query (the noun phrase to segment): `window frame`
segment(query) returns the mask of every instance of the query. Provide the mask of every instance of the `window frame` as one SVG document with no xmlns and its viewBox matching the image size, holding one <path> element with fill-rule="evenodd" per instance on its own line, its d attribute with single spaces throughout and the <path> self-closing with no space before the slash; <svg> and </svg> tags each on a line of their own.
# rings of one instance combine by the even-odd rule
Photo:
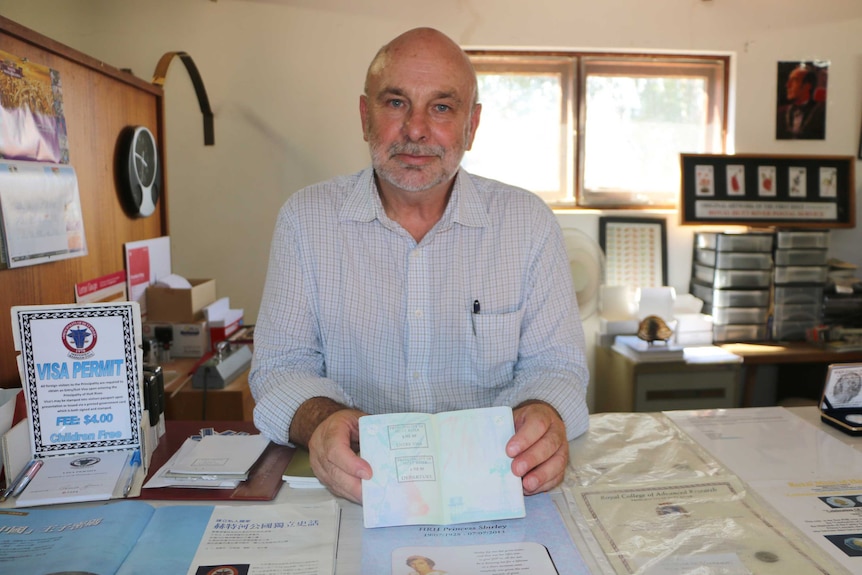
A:
<svg viewBox="0 0 862 575">
<path fill-rule="evenodd" d="M 708 115 L 713 118 L 720 111 L 722 118 L 715 125 L 718 148 L 711 153 L 725 153 L 729 147 L 728 139 L 731 56 L 723 53 L 696 54 L 593 51 L 567 51 L 467 49 L 467 53 L 479 73 L 486 71 L 538 71 L 535 64 L 553 61 L 568 67 L 562 102 L 569 109 L 560 115 L 566 118 L 567 124 L 561 130 L 566 157 L 560 170 L 565 172 L 565 191 L 537 192 L 553 209 L 678 209 L 678 192 L 672 202 L 637 201 L 637 193 L 627 190 L 586 191 L 584 184 L 586 124 L 586 86 L 588 75 L 596 69 L 617 72 L 628 70 L 642 75 L 654 67 L 656 77 L 684 77 L 699 76 L 707 79 L 709 100 Z M 693 70 L 704 70 L 708 66 L 713 67 L 707 73 L 693 74 Z M 681 70 L 671 74 L 671 65 Z M 717 105 L 715 98 L 721 98 Z"/>
</svg>

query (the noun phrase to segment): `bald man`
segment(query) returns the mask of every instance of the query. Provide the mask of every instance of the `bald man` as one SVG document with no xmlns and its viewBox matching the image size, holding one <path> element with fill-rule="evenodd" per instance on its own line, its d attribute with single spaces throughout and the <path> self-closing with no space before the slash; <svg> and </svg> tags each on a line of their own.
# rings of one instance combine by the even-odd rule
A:
<svg viewBox="0 0 862 575">
<path fill-rule="evenodd" d="M 549 208 L 533 193 L 466 173 L 459 166 L 465 151 L 470 149 L 480 120 L 476 75 L 466 54 L 448 37 L 434 29 L 420 28 L 405 32 L 380 49 L 369 66 L 359 109 L 364 138 L 369 144 L 371 168 L 305 188 L 290 197 L 280 211 L 272 243 L 268 273 L 257 323 L 250 385 L 256 401 L 255 424 L 271 441 L 308 446 L 315 475 L 336 495 L 361 503 L 361 480 L 371 478 L 372 468 L 359 456 L 358 419 L 364 415 L 397 412 L 435 412 L 503 405 L 513 406 L 516 431 L 506 449 L 527 496 L 559 485 L 568 462 L 568 441 L 587 430 L 588 414 L 585 399 L 589 376 L 583 351 L 583 334 L 560 228 Z"/>
</svg>

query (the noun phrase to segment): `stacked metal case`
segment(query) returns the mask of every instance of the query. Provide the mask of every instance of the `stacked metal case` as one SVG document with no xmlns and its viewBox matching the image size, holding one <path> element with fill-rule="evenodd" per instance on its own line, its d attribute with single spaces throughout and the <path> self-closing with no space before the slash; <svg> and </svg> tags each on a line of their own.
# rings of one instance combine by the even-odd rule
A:
<svg viewBox="0 0 862 575">
<path fill-rule="evenodd" d="M 704 301 L 703 312 L 713 316 L 713 341 L 717 343 L 744 341 L 761 341 L 769 338 L 768 323 L 771 285 L 773 278 L 773 251 L 774 234 L 765 232 L 732 233 L 722 232 L 696 232 L 694 238 L 693 266 L 690 290 L 693 295 Z"/>
<path fill-rule="evenodd" d="M 829 232 L 825 230 L 813 231 L 776 231 L 773 306 L 772 339 L 779 341 L 805 340 L 807 331 L 820 325 L 822 321 L 823 296 L 828 274 L 828 263 Z"/>
</svg>

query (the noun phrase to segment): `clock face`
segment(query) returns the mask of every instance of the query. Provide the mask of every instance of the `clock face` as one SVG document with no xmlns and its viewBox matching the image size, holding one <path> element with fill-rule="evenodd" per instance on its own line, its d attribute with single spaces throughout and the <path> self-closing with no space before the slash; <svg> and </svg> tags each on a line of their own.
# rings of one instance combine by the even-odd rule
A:
<svg viewBox="0 0 862 575">
<path fill-rule="evenodd" d="M 157 144 L 152 132 L 144 126 L 129 126 L 121 133 L 118 149 L 116 169 L 120 198 L 127 213 L 133 217 L 147 217 L 154 213 L 159 199 L 161 183 Z"/>
<path fill-rule="evenodd" d="M 154 139 L 152 133 L 144 127 L 136 131 L 133 146 L 135 168 L 141 185 L 145 188 L 150 188 L 154 182 L 156 176 L 157 158 Z"/>
</svg>

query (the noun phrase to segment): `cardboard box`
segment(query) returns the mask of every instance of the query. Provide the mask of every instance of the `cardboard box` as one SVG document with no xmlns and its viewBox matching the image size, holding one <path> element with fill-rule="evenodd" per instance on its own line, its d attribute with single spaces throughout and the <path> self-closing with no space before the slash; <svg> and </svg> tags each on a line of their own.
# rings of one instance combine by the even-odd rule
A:
<svg viewBox="0 0 862 575">
<path fill-rule="evenodd" d="M 142 330 L 143 339 L 155 339 L 155 328 L 169 325 L 172 329 L 173 339 L 171 343 L 170 355 L 177 358 L 188 357 L 198 358 L 210 352 L 209 330 L 205 321 L 185 323 L 159 322 L 152 322 L 148 321 L 143 323 Z"/>
<path fill-rule="evenodd" d="M 216 300 L 216 287 L 214 279 L 188 279 L 192 289 L 173 288 L 150 286 L 146 289 L 147 305 L 147 311 L 146 320 L 152 322 L 193 323 L 200 321 L 203 317 L 202 309 Z"/>
<path fill-rule="evenodd" d="M 210 332 L 211 351 L 215 352 L 218 343 L 226 339 L 239 330 L 243 323 L 243 316 L 241 315 L 230 323 L 220 322 L 223 325 L 212 325 L 211 323 L 209 328 Z"/>
<path fill-rule="evenodd" d="M 216 351 L 216 347 L 218 343 L 224 340 L 237 331 L 243 322 L 244 309 L 230 309 L 230 302 L 228 297 L 224 297 L 206 306 L 203 310 L 204 317 L 207 320 L 210 331 L 210 339 L 212 351 Z"/>
</svg>

